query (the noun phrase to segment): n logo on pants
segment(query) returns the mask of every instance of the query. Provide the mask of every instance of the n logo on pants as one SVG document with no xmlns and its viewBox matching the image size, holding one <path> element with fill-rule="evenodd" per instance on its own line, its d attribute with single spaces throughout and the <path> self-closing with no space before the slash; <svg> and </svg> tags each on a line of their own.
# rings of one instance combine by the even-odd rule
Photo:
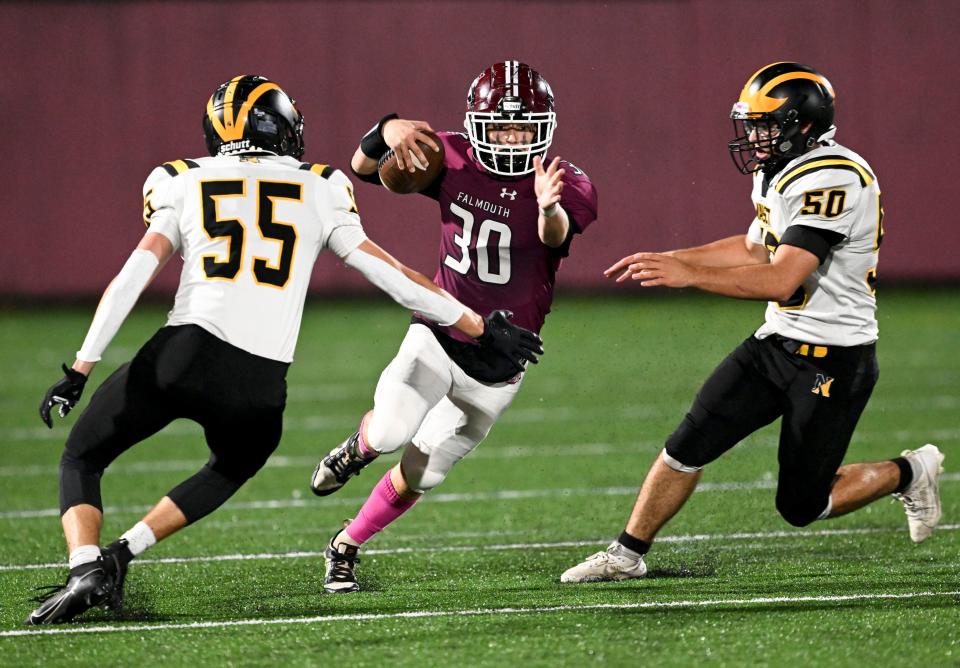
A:
<svg viewBox="0 0 960 668">
<path fill-rule="evenodd" d="M 830 388 L 834 379 L 823 374 L 817 374 L 815 384 L 812 389 L 812 393 L 829 398 L 830 396 Z"/>
</svg>

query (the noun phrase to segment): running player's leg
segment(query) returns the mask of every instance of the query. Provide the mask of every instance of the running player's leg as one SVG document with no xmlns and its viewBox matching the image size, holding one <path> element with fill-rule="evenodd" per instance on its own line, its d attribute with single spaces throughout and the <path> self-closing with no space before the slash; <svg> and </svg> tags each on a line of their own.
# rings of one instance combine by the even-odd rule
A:
<svg viewBox="0 0 960 668">
<path fill-rule="evenodd" d="M 65 585 L 36 600 L 40 603 L 27 619 L 29 624 L 52 623 L 67 620 L 94 606 L 103 605 L 116 610 L 122 599 L 123 574 L 108 566 L 108 554 L 99 547 L 103 511 L 99 481 L 109 464 L 127 449 L 161 429 L 175 417 L 175 413 L 155 386 L 151 354 L 162 337 L 157 334 L 138 353 L 132 362 L 122 366 L 102 383 L 70 433 L 60 464 L 60 486 L 61 520 L 69 551 L 69 577 Z"/>
<path fill-rule="evenodd" d="M 775 378 L 771 381 L 770 370 L 762 362 L 762 343 L 750 336 L 714 370 L 697 395 L 692 406 L 677 429 L 667 440 L 666 447 L 657 455 L 646 476 L 624 531 L 605 551 L 594 554 L 581 563 L 567 570 L 561 577 L 561 582 L 584 582 L 641 577 L 647 573 L 643 559 L 658 532 L 682 507 L 693 492 L 700 478 L 703 467 L 733 447 L 749 434 L 770 423 L 780 415 L 779 389 Z"/>
<path fill-rule="evenodd" d="M 873 349 L 829 347 L 826 357 L 816 358 L 781 351 L 782 355 L 792 357 L 798 372 L 787 390 L 778 454 L 779 478 L 776 502 L 778 510 L 787 522 L 795 526 L 805 526 L 816 520 L 847 513 L 895 490 L 899 480 L 899 470 L 893 461 L 856 465 L 839 471 L 858 420 L 867 403 L 878 376 Z"/>
<path fill-rule="evenodd" d="M 160 430 L 176 417 L 175 411 L 158 391 L 153 382 L 151 351 L 157 337 L 153 338 L 131 362 L 120 367 L 100 385 L 71 431 L 60 462 L 60 505 L 63 528 L 70 552 L 82 545 L 98 545 L 103 508 L 100 490 L 100 481 L 107 467 L 124 451 Z"/>
<path fill-rule="evenodd" d="M 401 462 L 389 470 L 377 484 L 353 521 L 332 538 L 326 553 L 327 569 L 325 588 L 328 592 L 344 593 L 360 590 L 353 570 L 359 548 L 410 509 L 422 496 L 424 492 L 440 484 L 454 464 L 475 448 L 487 435 L 498 417 L 511 404 L 520 384 L 503 383 L 491 386 L 480 383 L 468 377 L 460 369 L 454 369 L 455 384 L 449 396 L 441 399 L 427 414 L 419 430 L 405 450 Z"/>
<path fill-rule="evenodd" d="M 311 480 L 311 489 L 315 494 L 323 496 L 337 491 L 379 454 L 393 452 L 410 443 L 428 412 L 446 395 L 452 384 L 451 368 L 453 364 L 425 325 L 413 324 L 409 329 L 396 356 L 381 374 L 375 393 L 373 410 L 366 413 L 356 431 L 320 461 L 314 471 Z"/>
<path fill-rule="evenodd" d="M 149 547 L 187 525 L 197 521 L 219 507 L 262 467 L 279 443 L 286 397 L 286 364 L 249 354 L 226 343 L 197 327 L 177 327 L 177 344 L 201 362 L 177 366 L 176 373 L 168 373 L 170 365 L 162 356 L 158 364 L 158 377 L 169 379 L 164 382 L 167 394 L 175 398 L 181 414 L 203 426 L 211 457 L 198 472 L 175 487 L 152 508 L 145 517 L 119 539 L 126 545 L 120 551 L 123 565 Z"/>
</svg>

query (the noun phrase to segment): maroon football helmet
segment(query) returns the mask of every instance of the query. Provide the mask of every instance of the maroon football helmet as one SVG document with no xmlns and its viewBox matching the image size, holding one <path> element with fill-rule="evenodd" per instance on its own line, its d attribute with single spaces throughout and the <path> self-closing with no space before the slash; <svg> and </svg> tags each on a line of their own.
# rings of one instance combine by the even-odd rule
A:
<svg viewBox="0 0 960 668">
<path fill-rule="evenodd" d="M 488 171 L 499 176 L 522 176 L 534 171 L 533 158 L 539 156 L 544 159 L 551 143 L 556 124 L 553 93 L 547 81 L 534 69 L 526 64 L 512 60 L 496 63 L 482 72 L 473 82 L 468 91 L 465 126 L 476 156 Z M 533 143 L 508 145 L 489 142 L 487 131 L 497 129 L 498 125 L 518 125 L 530 126 L 534 133 Z"/>
</svg>

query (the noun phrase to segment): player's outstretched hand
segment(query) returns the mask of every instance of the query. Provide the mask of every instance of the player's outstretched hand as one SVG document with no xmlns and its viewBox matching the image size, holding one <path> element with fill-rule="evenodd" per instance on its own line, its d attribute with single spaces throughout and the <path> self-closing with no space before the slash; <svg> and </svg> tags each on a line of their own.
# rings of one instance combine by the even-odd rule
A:
<svg viewBox="0 0 960 668">
<path fill-rule="evenodd" d="M 408 157 L 409 153 L 413 154 L 422 165 L 426 165 L 430 162 L 417 142 L 422 142 L 433 148 L 434 151 L 439 152 L 440 148 L 434 139 L 427 135 L 425 131 L 434 132 L 429 123 L 423 121 L 400 119 L 393 119 L 386 122 L 382 129 L 384 141 L 394 152 L 399 168 L 411 172 L 415 171 L 416 167 Z"/>
<path fill-rule="evenodd" d="M 533 162 L 535 173 L 534 189 L 537 197 L 538 205 L 541 209 L 547 209 L 560 201 L 564 183 L 562 179 L 565 173 L 563 169 L 559 168 L 560 158 L 556 156 L 545 170 L 541 156 L 536 156 Z"/>
<path fill-rule="evenodd" d="M 638 252 L 623 258 L 604 271 L 604 275 L 609 278 L 622 271 L 615 281 L 620 283 L 630 279 L 640 281 L 642 286 L 647 287 L 662 286 L 676 288 L 688 287 L 695 284 L 697 273 L 697 268 L 674 257 L 669 253 Z"/>
<path fill-rule="evenodd" d="M 80 398 L 87 380 L 87 376 L 80 372 L 69 368 L 63 363 L 64 377 L 48 389 L 40 405 L 39 410 L 41 420 L 50 428 L 54 427 L 51 417 L 51 410 L 54 405 L 59 405 L 59 415 L 63 419 L 76 404 Z"/>
<path fill-rule="evenodd" d="M 539 362 L 537 356 L 543 354 L 542 340 L 537 334 L 510 322 L 512 312 L 505 310 L 495 310 L 484 318 L 484 331 L 476 340 L 482 345 L 492 348 L 509 359 L 515 365 L 518 372 L 522 371 L 524 360 L 535 364 Z"/>
</svg>

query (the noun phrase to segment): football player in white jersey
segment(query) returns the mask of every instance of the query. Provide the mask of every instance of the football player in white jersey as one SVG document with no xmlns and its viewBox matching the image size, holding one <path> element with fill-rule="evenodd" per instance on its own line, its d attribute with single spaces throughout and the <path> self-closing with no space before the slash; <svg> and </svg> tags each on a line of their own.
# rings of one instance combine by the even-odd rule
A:
<svg viewBox="0 0 960 668">
<path fill-rule="evenodd" d="M 40 406 L 41 419 L 52 428 L 51 409 L 57 405 L 63 418 L 79 400 L 88 376 L 146 286 L 176 251 L 184 257 L 180 283 L 168 321 L 135 356 L 101 384 L 69 435 L 60 464 L 60 507 L 71 567 L 67 582 L 39 599 L 40 605 L 26 620 L 30 625 L 65 622 L 93 606 L 120 607 L 127 563 L 150 546 L 217 509 L 263 466 L 280 441 L 286 394 L 285 374 L 293 357 L 309 280 L 318 253 L 326 247 L 404 306 L 470 336 L 515 363 L 541 352 L 539 337 L 508 322 L 503 311 L 481 318 L 420 274 L 404 266 L 364 235 L 349 179 L 333 167 L 303 163 L 303 119 L 291 98 L 275 83 L 260 76 L 237 76 L 219 87 L 209 99 L 202 121 L 210 157 L 169 162 L 151 172 L 144 187 L 145 236 L 104 294 L 74 365 L 47 392 Z M 141 521 L 102 551 L 99 546 L 103 512 L 99 478 L 117 456 L 178 418 L 189 418 L 202 425 L 211 456 L 206 466 L 166 494 Z"/>
<path fill-rule="evenodd" d="M 640 578 L 647 572 L 644 557 L 659 530 L 682 506 L 697 485 L 702 468 L 756 430 L 782 417 L 776 507 L 785 520 L 795 526 L 844 515 L 891 493 L 904 503 L 912 541 L 928 539 L 940 518 L 939 481 L 944 455 L 931 443 L 888 461 L 841 465 L 858 420 L 877 380 L 875 297 L 876 264 L 883 233 L 883 212 L 877 178 L 862 157 L 834 142 L 834 91 L 827 78 L 808 66 L 781 61 L 762 68 L 749 79 L 732 111 L 736 137 L 728 146 L 740 171 L 753 175 L 753 200 L 757 214 L 747 233 L 693 248 L 661 253 L 642 252 L 625 257 L 606 271 L 607 276 L 639 281 L 642 286 L 693 287 L 727 296 L 768 301 L 765 323 L 728 356 L 705 382 L 693 405 L 648 472 L 625 530 L 609 547 L 561 574 L 563 583 Z"/>
</svg>

